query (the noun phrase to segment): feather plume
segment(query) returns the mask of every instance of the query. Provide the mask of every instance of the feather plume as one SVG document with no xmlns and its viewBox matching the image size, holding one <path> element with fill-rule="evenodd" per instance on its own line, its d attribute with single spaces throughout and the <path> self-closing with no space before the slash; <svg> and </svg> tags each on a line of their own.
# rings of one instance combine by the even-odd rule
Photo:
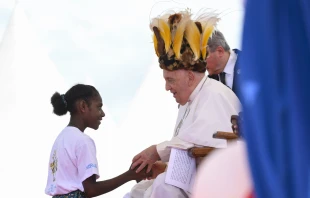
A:
<svg viewBox="0 0 310 198">
<path fill-rule="evenodd" d="M 153 42 L 155 51 L 157 56 L 159 57 L 160 56 L 157 48 L 158 48 L 158 44 L 157 39 L 154 33 L 153 35 Z"/>
<path fill-rule="evenodd" d="M 160 30 L 160 34 L 164 41 L 165 45 L 165 49 L 166 53 L 168 52 L 171 44 L 171 37 L 170 28 L 167 22 L 162 18 L 154 18 L 151 23 L 150 28 L 152 29 L 155 25 Z M 155 46 L 155 40 L 157 39 L 153 37 L 154 44 Z"/>
<path fill-rule="evenodd" d="M 161 18 L 154 18 L 150 26 L 151 30 L 155 26 L 159 29 L 161 37 L 163 38 L 165 45 L 165 49 L 167 53 L 170 47 L 171 42 L 170 33 L 170 29 L 168 24 Z M 154 46 L 156 41 L 157 43 L 157 41 L 156 37 L 153 37 L 154 42 Z"/>
<path fill-rule="evenodd" d="M 182 15 L 179 13 L 171 15 L 168 19 L 168 22 L 170 26 L 171 34 L 171 41 L 175 40 L 174 39 L 174 35 L 175 37 L 176 30 L 182 18 Z"/>
<path fill-rule="evenodd" d="M 201 51 L 203 60 L 205 60 L 207 53 L 207 44 L 210 37 L 211 37 L 212 33 L 216 26 L 219 19 L 218 17 L 213 15 L 214 16 L 212 16 L 206 20 L 207 21 L 202 22 L 203 31 L 201 41 Z"/>
<path fill-rule="evenodd" d="M 156 54 L 158 57 L 160 56 L 158 50 L 158 43 L 157 39 L 155 35 L 155 33 L 154 33 L 152 38 L 153 40 L 154 47 Z M 154 20 L 153 18 L 150 24 L 150 28 L 153 32 L 153 28 L 154 26 L 158 27 L 158 18 L 154 18 Z"/>
<path fill-rule="evenodd" d="M 195 57 L 194 56 L 194 61 L 198 60 L 200 57 L 200 34 L 199 30 L 194 21 L 189 21 L 189 22 L 186 27 L 185 32 L 185 37 L 187 40 L 193 52 Z"/>
<path fill-rule="evenodd" d="M 175 34 L 173 36 L 173 50 L 176 57 L 176 59 L 178 59 L 179 60 L 181 55 L 180 52 L 182 44 L 183 39 L 183 35 L 185 31 L 185 29 L 190 19 L 190 15 L 188 13 L 184 13 L 182 14 L 182 18 L 181 20 L 176 26 Z"/>
<path fill-rule="evenodd" d="M 168 24 L 165 20 L 161 19 L 159 19 L 159 27 L 161 35 L 165 43 L 165 49 L 166 53 L 169 51 L 171 43 L 171 37 L 170 28 Z"/>
<path fill-rule="evenodd" d="M 214 27 L 212 26 L 207 26 L 204 31 L 202 37 L 201 47 L 202 59 L 205 60 L 207 53 L 207 43 L 214 29 Z"/>
</svg>

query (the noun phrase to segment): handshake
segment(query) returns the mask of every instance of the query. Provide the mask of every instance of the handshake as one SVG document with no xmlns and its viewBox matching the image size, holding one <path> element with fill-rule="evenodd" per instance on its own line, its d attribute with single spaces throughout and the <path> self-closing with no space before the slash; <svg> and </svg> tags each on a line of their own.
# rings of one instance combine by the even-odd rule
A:
<svg viewBox="0 0 310 198">
<path fill-rule="evenodd" d="M 157 176 L 165 171 L 167 166 L 166 163 L 160 162 L 162 161 L 158 161 L 154 163 L 151 170 L 148 173 L 147 170 L 147 166 L 142 169 L 142 170 L 137 173 L 138 166 L 133 169 L 132 168 L 132 163 L 131 165 L 128 171 L 129 171 L 132 176 L 137 183 L 138 183 L 142 180 L 149 179 L 147 180 L 154 179 L 157 177 Z"/>
<path fill-rule="evenodd" d="M 131 180 L 136 180 L 136 182 L 140 182 L 142 180 L 149 179 L 147 180 L 154 179 L 157 177 L 157 176 L 165 171 L 167 166 L 166 163 L 162 162 L 158 153 L 157 152 L 156 145 L 152 145 L 144 150 L 138 154 L 133 158 L 132 163 L 128 172 L 129 173 L 131 178 L 135 178 Z"/>
<path fill-rule="evenodd" d="M 131 174 L 133 175 L 134 179 L 138 183 L 142 180 L 144 180 L 148 178 L 152 177 L 153 173 L 152 170 L 147 173 L 147 167 L 144 167 L 141 171 L 137 173 L 136 170 L 137 172 L 138 167 L 134 167 L 136 168 L 132 169 L 132 163 L 128 171 L 132 172 Z"/>
</svg>

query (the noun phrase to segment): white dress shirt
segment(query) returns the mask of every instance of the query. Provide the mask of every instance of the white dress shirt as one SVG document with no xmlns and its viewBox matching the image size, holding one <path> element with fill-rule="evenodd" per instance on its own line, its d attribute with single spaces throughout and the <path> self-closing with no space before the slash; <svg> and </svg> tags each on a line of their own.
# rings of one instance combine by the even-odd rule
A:
<svg viewBox="0 0 310 198">
<path fill-rule="evenodd" d="M 227 63 L 223 71 L 223 72 L 227 73 L 225 75 L 226 85 L 230 87 L 231 89 L 233 85 L 234 72 L 234 68 L 237 60 L 237 54 L 232 50 L 230 50 L 230 55 Z"/>
</svg>

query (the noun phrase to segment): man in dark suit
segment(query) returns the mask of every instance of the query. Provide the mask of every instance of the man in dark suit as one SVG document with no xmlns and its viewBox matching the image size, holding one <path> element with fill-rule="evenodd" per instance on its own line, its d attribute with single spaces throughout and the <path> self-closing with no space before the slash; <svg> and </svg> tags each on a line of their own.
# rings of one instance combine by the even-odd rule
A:
<svg viewBox="0 0 310 198">
<path fill-rule="evenodd" d="M 208 42 L 208 55 L 206 59 L 207 65 L 207 70 L 209 74 L 209 77 L 220 81 L 227 86 L 231 88 L 239 98 L 239 93 L 238 78 L 241 72 L 238 66 L 238 61 L 240 54 L 240 50 L 236 49 L 231 50 L 222 33 L 217 30 L 212 35 Z"/>
</svg>

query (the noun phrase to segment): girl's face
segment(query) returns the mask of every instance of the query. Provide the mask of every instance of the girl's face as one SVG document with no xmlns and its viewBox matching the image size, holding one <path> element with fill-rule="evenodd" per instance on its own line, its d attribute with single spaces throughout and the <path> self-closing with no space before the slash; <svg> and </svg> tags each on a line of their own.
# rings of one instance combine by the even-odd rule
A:
<svg viewBox="0 0 310 198">
<path fill-rule="evenodd" d="M 102 100 L 100 95 L 95 97 L 94 97 L 90 100 L 90 104 L 88 108 L 88 110 L 85 116 L 87 127 L 91 128 L 95 130 L 97 130 L 98 129 L 102 119 L 105 115 L 105 114 L 102 109 Z"/>
</svg>

